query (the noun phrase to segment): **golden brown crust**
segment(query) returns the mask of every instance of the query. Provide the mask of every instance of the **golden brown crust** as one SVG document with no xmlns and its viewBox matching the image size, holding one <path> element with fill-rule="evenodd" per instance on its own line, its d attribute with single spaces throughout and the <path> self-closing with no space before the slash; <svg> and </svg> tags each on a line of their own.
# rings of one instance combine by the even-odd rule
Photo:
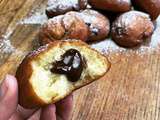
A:
<svg viewBox="0 0 160 120">
<path fill-rule="evenodd" d="M 74 15 L 69 15 L 65 14 L 67 15 L 59 16 L 55 17 L 51 19 L 41 27 L 39 39 L 41 45 L 44 45 L 56 40 L 60 40 L 73 39 L 79 39 L 85 41 L 88 39 L 89 33 L 89 29 L 88 27 L 82 19 Z"/>
<path fill-rule="evenodd" d="M 76 12 L 72 11 L 73 12 L 68 12 L 67 15 L 73 15 L 78 17 L 82 19 L 88 27 L 89 29 L 89 33 L 88 40 L 86 41 L 91 41 L 91 42 L 95 41 L 99 41 L 105 39 L 108 35 L 110 31 L 110 23 L 108 18 L 97 11 L 91 9 L 87 9 L 85 10 L 80 12 Z"/>
<path fill-rule="evenodd" d="M 130 0 L 88 0 L 89 4 L 91 4 L 91 6 L 97 9 L 108 10 L 106 11 L 121 12 L 125 12 L 131 10 L 131 4 Z"/>
<path fill-rule="evenodd" d="M 139 8 L 143 11 L 148 13 L 148 15 L 149 13 L 151 17 L 154 21 L 160 14 L 160 0 L 132 0 L 133 4 Z"/>
<path fill-rule="evenodd" d="M 32 107 L 36 107 L 43 106 L 44 104 L 44 102 L 37 96 L 36 95 L 31 85 L 30 86 L 30 81 L 28 81 L 28 77 L 29 79 L 32 74 L 32 70 L 33 71 L 31 66 L 30 64 L 32 59 L 30 57 L 26 57 L 26 59 L 24 59 L 17 71 L 16 76 L 16 77 L 18 81 L 19 95 L 18 94 L 19 98 L 19 104 L 24 107 L 26 108 L 30 108 L 31 103 L 32 105 Z"/>
<path fill-rule="evenodd" d="M 153 32 L 154 28 L 154 26 L 152 22 L 149 17 L 149 15 L 142 12 L 136 11 L 130 11 L 125 13 L 124 13 L 117 18 L 112 24 L 112 28 L 111 33 L 112 39 L 119 45 L 125 47 L 134 47 L 143 43 L 145 39 L 151 36 Z"/>
<path fill-rule="evenodd" d="M 90 33 L 88 40 L 89 41 L 99 41 L 105 39 L 108 35 L 110 31 L 110 23 L 108 18 L 97 11 L 89 9 L 87 9 L 85 10 L 80 13 L 80 17 L 85 21 L 86 24 L 87 22 L 89 27 Z"/>
<path fill-rule="evenodd" d="M 17 81 L 18 79 L 19 93 L 19 101 L 20 105 L 26 108 L 33 108 L 42 106 L 46 105 L 46 103 L 38 97 L 34 91 L 34 90 L 30 81 L 29 80 L 30 76 L 31 77 L 33 71 L 32 68 L 31 64 L 33 60 L 38 60 L 40 55 L 41 56 L 42 56 L 51 49 L 59 45 L 59 48 L 65 42 L 79 46 L 85 46 L 90 49 L 89 46 L 82 42 L 78 40 L 72 40 L 68 41 L 54 41 L 53 43 L 49 44 L 46 45 L 39 48 L 39 49 L 32 52 L 27 56 L 26 57 L 20 65 L 17 71 L 16 75 Z M 81 84 L 73 87 L 75 87 L 73 91 L 82 87 L 85 86 L 90 83 L 94 81 L 95 80 L 90 80 L 90 77 L 89 79 L 82 83 L 79 83 Z M 55 100 L 51 102 L 54 103 L 62 99 L 71 93 L 72 91 L 71 91 L 66 94 L 64 95 L 66 96 L 60 96 L 62 97 Z M 106 64 L 108 65 L 108 69 L 106 69 L 106 72 L 102 75 L 97 77 L 101 77 L 104 76 L 107 71 L 108 71 L 110 67 L 110 63 L 109 63 L 106 58 Z M 97 51 L 93 49 L 95 51 L 98 53 Z"/>
<path fill-rule="evenodd" d="M 55 40 L 77 39 L 79 39 L 85 41 L 91 41 L 91 42 L 95 41 L 99 41 L 105 39 L 108 35 L 110 31 L 110 24 L 109 19 L 100 13 L 94 10 L 88 9 L 85 10 L 80 12 L 76 12 L 72 11 L 73 12 L 68 12 L 67 14 L 55 17 L 52 19 L 51 19 L 41 27 L 40 33 L 39 36 L 40 36 L 39 41 L 41 45 L 44 45 L 54 41 Z"/>
</svg>

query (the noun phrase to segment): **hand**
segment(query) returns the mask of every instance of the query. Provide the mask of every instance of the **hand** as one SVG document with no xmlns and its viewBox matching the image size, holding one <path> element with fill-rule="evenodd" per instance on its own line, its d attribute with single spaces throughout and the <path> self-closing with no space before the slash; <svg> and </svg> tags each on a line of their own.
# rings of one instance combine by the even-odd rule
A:
<svg viewBox="0 0 160 120">
<path fill-rule="evenodd" d="M 0 87 L 0 120 L 22 120 L 26 119 L 31 120 L 68 120 L 71 113 L 73 104 L 72 105 L 73 99 L 72 95 L 69 96 L 59 102 L 55 104 L 49 105 L 43 108 L 31 110 L 22 108 L 19 104 L 18 106 L 18 90 L 17 81 L 15 77 L 9 75 L 8 74 Z"/>
</svg>

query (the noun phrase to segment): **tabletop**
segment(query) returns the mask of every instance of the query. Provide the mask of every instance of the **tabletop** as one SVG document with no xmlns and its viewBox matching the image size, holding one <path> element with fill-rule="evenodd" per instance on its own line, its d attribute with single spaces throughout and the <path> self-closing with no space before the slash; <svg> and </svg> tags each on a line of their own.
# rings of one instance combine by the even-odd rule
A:
<svg viewBox="0 0 160 120">
<path fill-rule="evenodd" d="M 91 44 L 91 46 L 101 52 L 108 57 L 112 65 L 110 71 L 100 80 L 96 81 L 89 85 L 74 92 L 74 104 L 73 113 L 70 120 L 160 120 L 160 54 L 159 50 L 160 36 L 160 25 L 157 19 L 155 23 L 156 28 L 154 33 L 151 38 L 147 40 L 142 46 L 132 49 L 126 49 L 118 47 L 113 41 L 109 39 L 96 43 Z M 14 75 L 18 66 L 21 62 L 26 54 L 31 51 L 37 48 L 39 45 L 37 44 L 39 28 L 47 19 L 44 13 L 47 0 L 0 0 L 0 80 L 3 80 L 6 74 L 12 74 Z"/>
</svg>

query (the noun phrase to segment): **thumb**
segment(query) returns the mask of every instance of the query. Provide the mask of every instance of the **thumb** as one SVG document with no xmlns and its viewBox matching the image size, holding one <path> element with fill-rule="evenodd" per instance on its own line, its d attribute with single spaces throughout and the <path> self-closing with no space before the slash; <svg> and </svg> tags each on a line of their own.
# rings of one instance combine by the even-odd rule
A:
<svg viewBox="0 0 160 120">
<path fill-rule="evenodd" d="M 17 82 L 15 78 L 15 77 L 9 75 L 8 74 L 0 87 L 0 120 L 8 120 L 11 116 L 16 110 L 18 102 L 18 91 Z"/>
</svg>

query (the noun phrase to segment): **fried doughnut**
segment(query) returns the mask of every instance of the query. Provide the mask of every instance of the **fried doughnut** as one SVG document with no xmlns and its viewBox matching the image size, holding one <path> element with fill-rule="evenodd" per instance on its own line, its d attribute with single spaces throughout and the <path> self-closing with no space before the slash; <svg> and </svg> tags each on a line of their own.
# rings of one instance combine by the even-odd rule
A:
<svg viewBox="0 0 160 120">
<path fill-rule="evenodd" d="M 119 16 L 113 23 L 111 33 L 113 40 L 119 45 L 125 47 L 134 47 L 141 44 L 144 40 L 152 35 L 154 28 L 154 26 L 148 14 L 142 12 L 136 11 L 129 11 L 131 12 L 127 12 Z"/>
<path fill-rule="evenodd" d="M 77 17 L 74 15 L 61 15 L 48 20 L 41 28 L 40 31 L 39 40 L 41 45 L 48 44 L 46 43 L 52 42 L 56 40 L 60 40 L 73 39 L 80 39 L 84 41 L 87 41 L 89 34 L 89 29 L 88 27 L 85 23 L 81 18 Z"/>
<path fill-rule="evenodd" d="M 46 13 L 49 18 L 51 18 L 58 15 L 64 14 L 70 11 L 79 11 L 86 8 L 87 6 L 87 0 L 49 0 L 47 6 Z"/>
<path fill-rule="evenodd" d="M 62 99 L 68 95 L 75 90 L 84 86 L 102 77 L 110 68 L 110 64 L 105 56 L 101 55 L 100 53 L 95 50 L 91 48 L 85 43 L 79 40 L 80 41 L 73 40 L 68 41 L 54 41 L 53 43 L 42 46 L 37 50 L 30 53 L 23 61 L 20 65 L 16 73 L 16 77 L 18 81 L 19 93 L 19 104 L 25 108 L 35 108 L 44 106 L 49 104 L 54 103 Z"/>
<path fill-rule="evenodd" d="M 108 35 L 110 31 L 110 23 L 107 17 L 106 17 L 100 13 L 94 10 L 90 9 L 86 9 L 86 10 L 79 12 L 68 12 L 67 15 L 73 15 L 81 18 L 85 23 L 88 26 L 89 30 L 89 34 L 87 42 L 88 41 L 97 41 L 105 39 Z"/>
<path fill-rule="evenodd" d="M 151 17 L 154 21 L 160 14 L 160 0 L 132 0 L 133 4 L 137 7 L 141 9 L 139 10 L 143 10 L 143 11 L 148 13 L 148 15 L 149 13 Z"/>
<path fill-rule="evenodd" d="M 115 12 L 125 12 L 131 10 L 131 1 L 129 0 L 88 0 L 88 1 L 91 5 L 93 8 L 104 10 Z"/>
</svg>

